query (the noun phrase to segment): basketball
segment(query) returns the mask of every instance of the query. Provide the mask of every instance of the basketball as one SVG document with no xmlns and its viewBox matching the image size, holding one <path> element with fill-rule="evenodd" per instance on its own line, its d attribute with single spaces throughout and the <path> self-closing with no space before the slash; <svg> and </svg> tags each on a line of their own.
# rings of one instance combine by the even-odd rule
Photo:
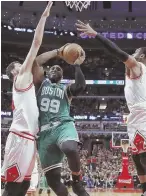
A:
<svg viewBox="0 0 146 196">
<path fill-rule="evenodd" d="M 71 44 L 66 45 L 64 49 L 63 50 L 62 55 L 64 60 L 69 64 L 73 65 L 76 60 L 77 60 L 81 53 L 81 52 L 83 49 L 81 46 L 75 43 L 71 43 Z"/>
</svg>

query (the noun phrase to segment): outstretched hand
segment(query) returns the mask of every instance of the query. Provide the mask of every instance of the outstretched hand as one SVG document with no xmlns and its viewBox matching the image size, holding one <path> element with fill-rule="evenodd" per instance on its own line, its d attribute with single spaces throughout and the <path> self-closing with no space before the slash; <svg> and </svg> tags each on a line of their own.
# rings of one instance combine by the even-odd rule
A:
<svg viewBox="0 0 146 196">
<path fill-rule="evenodd" d="M 43 11 L 43 16 L 48 17 L 50 14 L 50 10 L 53 4 L 53 2 L 51 1 L 49 1 L 47 6 L 44 12 Z"/>
<path fill-rule="evenodd" d="M 97 34 L 97 32 L 88 24 L 86 24 L 79 20 L 77 20 L 77 23 L 75 25 L 77 26 L 77 30 L 81 32 L 82 32 L 81 35 L 82 36 L 86 35 L 91 36 L 96 36 Z"/>
</svg>

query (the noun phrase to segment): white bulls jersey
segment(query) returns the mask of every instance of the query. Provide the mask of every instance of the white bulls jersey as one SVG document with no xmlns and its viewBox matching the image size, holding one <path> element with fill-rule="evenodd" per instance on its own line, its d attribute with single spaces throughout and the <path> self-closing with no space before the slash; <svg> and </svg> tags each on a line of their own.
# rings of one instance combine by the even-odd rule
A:
<svg viewBox="0 0 146 196">
<path fill-rule="evenodd" d="M 39 113 L 38 109 L 37 104 L 35 93 L 35 88 L 32 82 L 29 87 L 26 89 L 17 90 L 15 87 L 15 85 L 13 85 L 13 121 L 10 128 L 10 131 L 24 132 L 28 132 L 29 134 L 36 135 L 38 131 L 38 119 Z"/>
<path fill-rule="evenodd" d="M 140 63 L 141 65 L 141 76 L 135 79 L 130 79 L 127 75 L 126 78 L 125 91 L 125 95 L 128 107 L 130 111 L 130 113 L 127 120 L 127 127 L 130 140 L 130 141 L 134 143 L 135 138 L 138 132 L 139 136 L 139 140 L 137 140 L 137 142 L 141 140 L 142 139 L 145 143 L 146 137 L 146 67 L 144 64 Z"/>
<path fill-rule="evenodd" d="M 37 134 L 38 130 L 38 117 L 39 115 L 35 93 L 35 88 L 33 84 L 32 82 L 27 89 L 21 89 L 17 90 L 13 84 L 13 119 L 12 124 L 10 128 L 10 134 L 9 134 L 6 142 L 4 160 L 2 170 L 2 180 L 8 182 L 21 182 L 24 180 L 30 180 L 35 161 L 36 153 L 36 148 L 35 135 Z"/>
</svg>

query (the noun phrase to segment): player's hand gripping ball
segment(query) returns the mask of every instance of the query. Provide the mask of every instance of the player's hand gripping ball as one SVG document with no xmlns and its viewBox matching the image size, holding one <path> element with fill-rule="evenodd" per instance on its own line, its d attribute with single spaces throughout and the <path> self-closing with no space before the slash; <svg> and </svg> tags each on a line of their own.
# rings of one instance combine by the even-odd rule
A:
<svg viewBox="0 0 146 196">
<path fill-rule="evenodd" d="M 70 43 L 68 44 L 67 44 L 59 49 L 59 56 L 64 59 L 67 63 L 72 65 L 79 64 L 79 65 L 83 63 L 85 59 L 85 53 L 82 47 L 79 45 L 75 43 Z"/>
</svg>

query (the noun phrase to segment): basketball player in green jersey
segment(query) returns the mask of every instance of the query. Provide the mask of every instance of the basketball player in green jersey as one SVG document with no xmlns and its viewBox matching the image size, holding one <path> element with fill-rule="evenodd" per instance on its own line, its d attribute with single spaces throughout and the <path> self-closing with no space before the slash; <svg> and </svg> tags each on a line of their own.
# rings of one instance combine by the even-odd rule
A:
<svg viewBox="0 0 146 196">
<path fill-rule="evenodd" d="M 74 123 L 74 119 L 70 117 L 70 104 L 72 96 L 76 96 L 80 93 L 85 89 L 85 79 L 80 67 L 80 64 L 82 64 L 85 58 L 85 54 L 83 50 L 82 50 L 79 57 L 76 61 L 74 65 L 75 71 L 75 83 L 70 85 L 66 86 L 60 83 L 63 76 L 63 71 L 61 67 L 57 65 L 51 67 L 48 73 L 48 77 L 42 80 L 42 78 L 37 70 L 38 66 L 35 67 L 36 74 L 34 74 L 34 81 L 36 80 L 38 84 L 38 79 L 42 81 L 38 90 L 37 91 L 37 98 L 40 116 L 39 117 L 40 129 L 38 141 L 38 150 L 40 158 L 42 168 L 45 174 L 49 187 L 59 196 L 68 196 L 68 192 L 66 187 L 61 181 L 61 171 L 62 161 L 64 154 L 66 155 L 68 160 L 69 166 L 72 172 L 72 180 L 73 178 L 72 186 L 74 193 L 80 196 L 87 196 L 89 195 L 85 190 L 80 180 L 80 160 L 78 150 L 78 135 Z M 61 49 L 48 52 L 41 55 L 36 58 L 36 65 L 42 65 L 51 58 L 55 57 L 57 55 L 61 57 L 61 53 L 63 50 L 63 46 Z"/>
</svg>

